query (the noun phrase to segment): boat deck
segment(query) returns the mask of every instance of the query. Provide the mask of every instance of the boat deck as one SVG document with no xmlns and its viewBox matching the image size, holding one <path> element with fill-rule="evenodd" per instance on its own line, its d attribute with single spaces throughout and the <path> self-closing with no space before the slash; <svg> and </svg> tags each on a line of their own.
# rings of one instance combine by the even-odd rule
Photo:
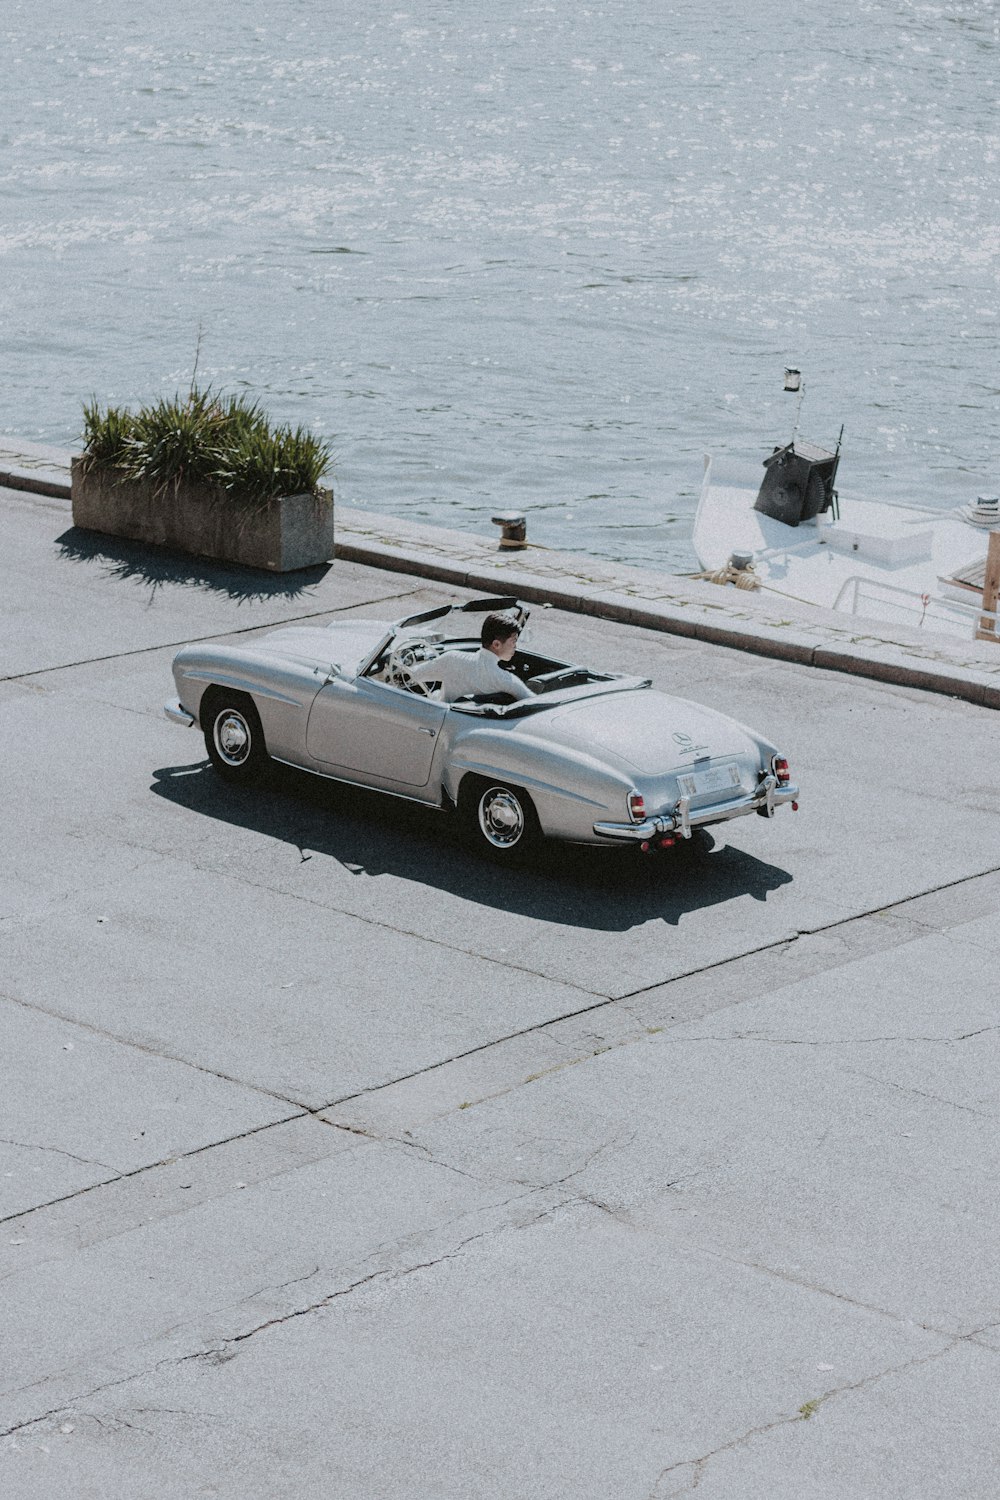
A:
<svg viewBox="0 0 1000 1500">
<path fill-rule="evenodd" d="M 751 485 L 713 481 L 709 465 L 694 526 L 693 543 L 701 565 L 707 572 L 724 566 L 733 552 L 752 553 L 754 569 L 765 590 L 801 602 L 881 620 L 907 621 L 942 634 L 970 637 L 974 629 L 972 590 L 983 573 L 988 533 L 968 522 L 960 512 L 935 512 L 928 509 L 869 501 L 841 494 L 837 521 L 828 513 L 793 527 L 753 509 L 758 490 Z"/>
</svg>

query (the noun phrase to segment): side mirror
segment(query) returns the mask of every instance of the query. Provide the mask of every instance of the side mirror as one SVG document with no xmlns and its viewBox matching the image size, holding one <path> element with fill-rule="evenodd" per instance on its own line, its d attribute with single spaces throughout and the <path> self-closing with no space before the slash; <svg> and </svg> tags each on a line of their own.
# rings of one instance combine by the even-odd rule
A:
<svg viewBox="0 0 1000 1500">
<path fill-rule="evenodd" d="M 320 666 L 317 666 L 313 669 L 316 676 L 323 675 L 323 686 L 327 685 L 335 680 L 341 675 L 341 668 L 339 664 L 331 663 L 327 670 Z"/>
</svg>

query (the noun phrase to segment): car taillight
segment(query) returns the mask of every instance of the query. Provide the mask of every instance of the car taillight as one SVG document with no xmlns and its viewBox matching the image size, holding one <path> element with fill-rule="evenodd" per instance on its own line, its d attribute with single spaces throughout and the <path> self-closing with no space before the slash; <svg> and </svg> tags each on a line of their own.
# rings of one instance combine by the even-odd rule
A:
<svg viewBox="0 0 1000 1500">
<path fill-rule="evenodd" d="M 646 816 L 643 794 L 633 791 L 628 794 L 627 803 L 629 816 L 633 822 L 639 823 L 644 821 Z"/>
<path fill-rule="evenodd" d="M 788 784 L 790 781 L 790 773 L 787 760 L 783 757 L 775 757 L 772 762 L 773 770 L 779 784 Z"/>
</svg>

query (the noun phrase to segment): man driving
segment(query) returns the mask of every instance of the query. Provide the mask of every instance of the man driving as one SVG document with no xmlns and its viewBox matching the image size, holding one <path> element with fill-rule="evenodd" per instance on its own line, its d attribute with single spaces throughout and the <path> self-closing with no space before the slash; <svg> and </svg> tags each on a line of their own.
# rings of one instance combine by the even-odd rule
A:
<svg viewBox="0 0 1000 1500">
<path fill-rule="evenodd" d="M 504 670 L 500 663 L 511 661 L 516 649 L 520 627 L 509 617 L 499 613 L 489 613 L 483 622 L 481 632 L 481 647 L 475 654 L 460 650 L 448 650 L 428 662 L 407 670 L 410 681 L 426 683 L 438 682 L 442 685 L 435 696 L 448 703 L 468 695 L 506 694 L 517 700 L 533 697 L 532 691 L 518 676 Z"/>
</svg>

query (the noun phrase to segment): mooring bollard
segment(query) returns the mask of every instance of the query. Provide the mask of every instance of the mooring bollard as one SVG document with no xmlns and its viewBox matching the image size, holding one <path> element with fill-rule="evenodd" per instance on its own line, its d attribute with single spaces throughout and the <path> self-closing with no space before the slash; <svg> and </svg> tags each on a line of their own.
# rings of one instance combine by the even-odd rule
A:
<svg viewBox="0 0 1000 1500">
<path fill-rule="evenodd" d="M 501 527 L 501 538 L 499 543 L 500 549 L 525 549 L 528 545 L 526 539 L 526 519 L 523 514 L 512 512 L 496 514 L 491 518 L 493 523 Z"/>
</svg>

